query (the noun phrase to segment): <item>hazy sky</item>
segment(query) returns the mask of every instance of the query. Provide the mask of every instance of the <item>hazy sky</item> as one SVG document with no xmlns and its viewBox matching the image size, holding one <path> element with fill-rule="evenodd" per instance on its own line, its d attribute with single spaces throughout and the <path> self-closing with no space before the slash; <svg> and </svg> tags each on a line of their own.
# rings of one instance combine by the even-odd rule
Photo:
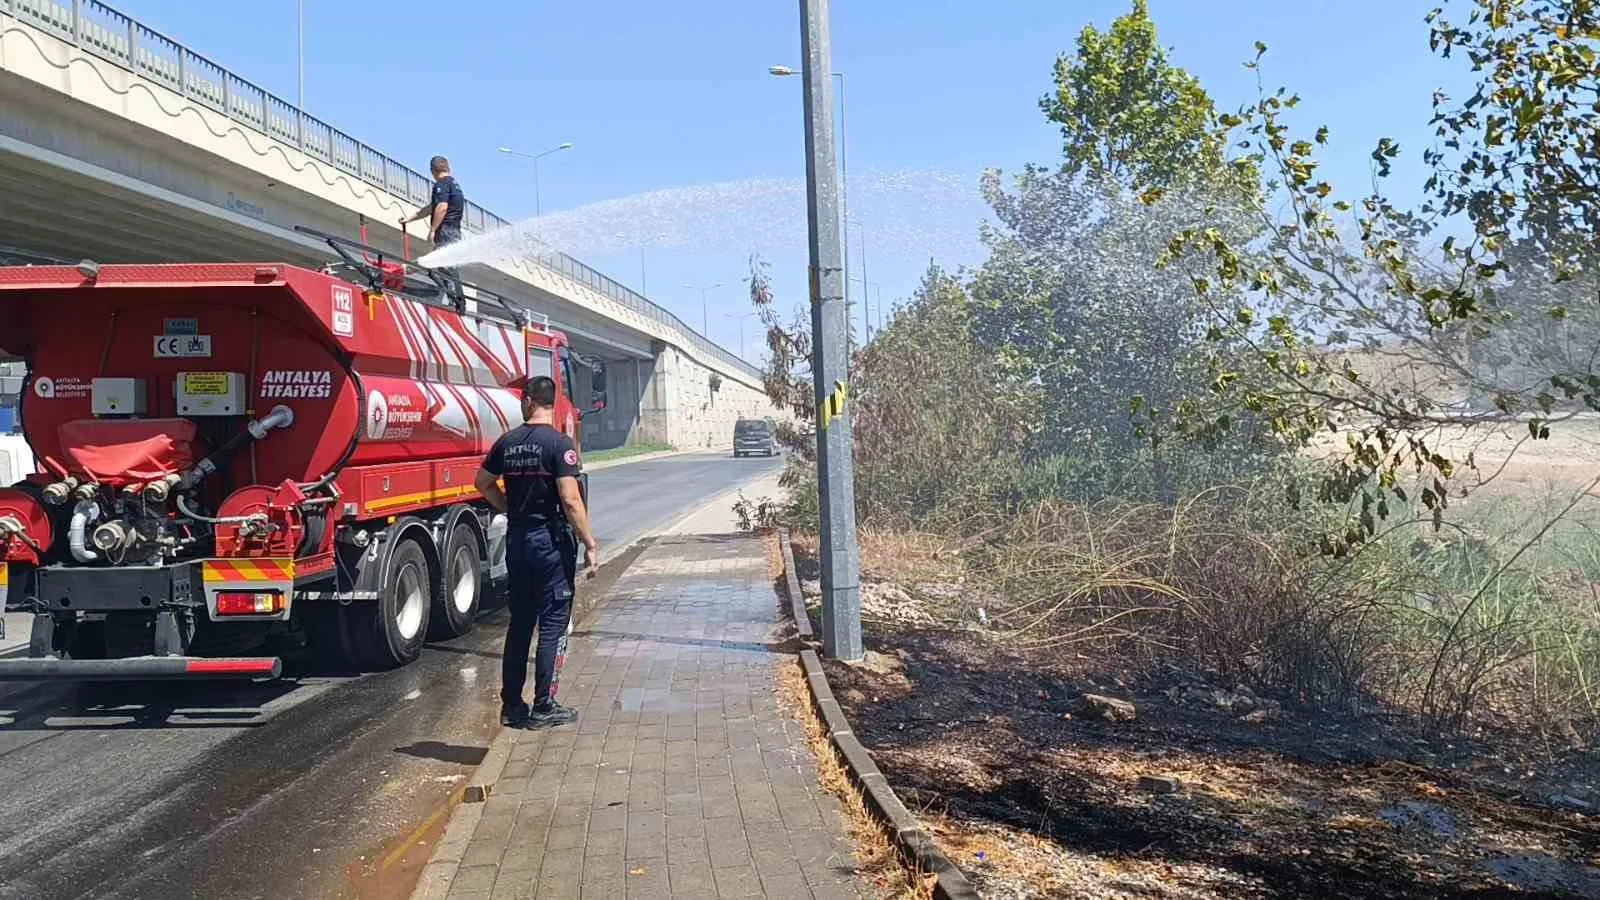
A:
<svg viewBox="0 0 1600 900">
<path fill-rule="evenodd" d="M 698 327 L 701 296 L 682 284 L 724 282 L 711 296 L 710 336 L 732 349 L 739 325 L 725 314 L 748 309 L 739 285 L 752 250 L 771 260 L 779 301 L 804 302 L 805 228 L 775 183 L 804 173 L 799 80 L 769 77 L 769 64 L 800 65 L 798 3 L 765 0 L 575 3 L 511 0 L 433 3 L 416 0 L 304 0 L 306 105 L 313 114 L 421 170 L 432 153 L 448 154 L 469 198 L 510 219 L 532 217 L 536 205 L 530 164 L 495 152 L 502 144 L 536 152 L 568 140 L 576 145 L 541 162 L 541 207 L 546 215 L 642 192 L 759 178 L 768 190 L 719 189 L 657 193 L 648 201 L 607 207 L 661 219 L 664 233 L 637 236 L 611 218 L 593 218 L 566 232 L 596 238 L 595 248 L 573 247 L 573 254 L 636 289 L 644 278 L 650 297 Z M 1103 27 L 1131 5 L 1125 0 L 833 0 L 834 69 L 846 74 L 846 138 L 852 190 L 867 242 L 868 277 L 889 301 L 910 291 L 931 256 L 952 267 L 979 261 L 971 237 L 983 210 L 971 192 L 982 169 L 1057 160 L 1060 137 L 1037 109 L 1058 53 L 1069 50 L 1086 22 Z M 1368 0 L 1298 5 L 1275 0 L 1151 0 L 1152 13 L 1176 63 L 1194 71 L 1221 106 L 1231 108 L 1255 96 L 1255 76 L 1240 67 L 1258 38 L 1271 46 L 1265 78 L 1302 94 L 1301 123 L 1329 125 L 1335 142 L 1326 167 L 1340 190 L 1365 191 L 1371 145 L 1381 136 L 1396 136 L 1405 152 L 1393 189 L 1404 199 L 1415 197 L 1434 88 L 1464 83 L 1464 67 L 1430 56 L 1423 16 L 1432 5 Z M 296 1 L 120 0 L 121 9 L 292 102 L 296 91 Z M 753 329 L 745 329 L 751 357 L 759 353 Z"/>
</svg>

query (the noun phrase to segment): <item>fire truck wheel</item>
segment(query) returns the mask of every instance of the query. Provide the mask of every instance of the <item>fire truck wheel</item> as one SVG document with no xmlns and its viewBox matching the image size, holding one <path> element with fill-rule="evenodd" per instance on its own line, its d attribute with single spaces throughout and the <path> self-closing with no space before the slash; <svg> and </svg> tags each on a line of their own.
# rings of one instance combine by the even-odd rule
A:
<svg viewBox="0 0 1600 900">
<path fill-rule="evenodd" d="M 394 547 L 378 598 L 375 603 L 361 605 L 366 621 L 355 628 L 352 636 L 362 664 L 378 668 L 390 668 L 406 664 L 417 658 L 426 639 L 433 597 L 436 593 L 436 584 L 424 550 L 414 539 L 404 538 Z"/>
<path fill-rule="evenodd" d="M 444 578 L 441 590 L 435 600 L 432 621 L 436 637 L 449 639 L 463 635 L 472 630 L 479 609 L 483 586 L 483 572 L 477 537 L 471 526 L 464 521 L 455 525 L 446 541 L 443 559 Z"/>
</svg>

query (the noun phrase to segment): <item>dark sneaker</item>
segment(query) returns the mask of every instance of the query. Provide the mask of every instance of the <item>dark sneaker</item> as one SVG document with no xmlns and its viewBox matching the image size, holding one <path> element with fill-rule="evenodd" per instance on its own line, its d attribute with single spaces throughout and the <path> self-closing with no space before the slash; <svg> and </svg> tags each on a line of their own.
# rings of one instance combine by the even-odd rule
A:
<svg viewBox="0 0 1600 900">
<path fill-rule="evenodd" d="M 578 720 L 578 713 L 575 709 L 563 706 L 552 700 L 546 700 L 530 707 L 528 718 L 526 723 L 528 727 L 550 727 L 573 723 Z"/>
<path fill-rule="evenodd" d="M 507 704 L 503 702 L 501 713 L 502 726 L 522 726 L 528 722 L 530 706 L 524 703 Z"/>
</svg>

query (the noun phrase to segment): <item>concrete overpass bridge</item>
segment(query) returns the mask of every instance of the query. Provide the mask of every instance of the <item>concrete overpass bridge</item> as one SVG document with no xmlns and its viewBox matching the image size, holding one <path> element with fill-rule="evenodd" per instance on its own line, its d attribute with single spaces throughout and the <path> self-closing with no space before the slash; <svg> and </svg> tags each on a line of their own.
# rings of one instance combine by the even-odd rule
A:
<svg viewBox="0 0 1600 900">
<path fill-rule="evenodd" d="M 372 223 L 371 243 L 398 254 L 401 232 L 392 224 L 427 201 L 431 179 L 243 79 L 213 61 L 96 0 L 0 0 L 0 245 L 10 252 L 111 262 L 202 260 L 281 261 L 317 267 L 331 258 L 327 246 L 293 230 L 296 224 L 354 237 L 360 216 Z M 585 424 L 585 445 L 596 448 L 659 440 L 681 447 L 728 447 L 736 417 L 774 415 L 755 369 L 639 294 L 564 254 L 540 262 L 465 267 L 464 277 L 548 315 L 581 353 L 607 360 L 611 409 Z M 509 224 L 477 204 L 469 204 L 464 225 L 468 233 L 483 233 Z M 428 249 L 425 241 L 413 238 L 414 255 Z"/>
</svg>

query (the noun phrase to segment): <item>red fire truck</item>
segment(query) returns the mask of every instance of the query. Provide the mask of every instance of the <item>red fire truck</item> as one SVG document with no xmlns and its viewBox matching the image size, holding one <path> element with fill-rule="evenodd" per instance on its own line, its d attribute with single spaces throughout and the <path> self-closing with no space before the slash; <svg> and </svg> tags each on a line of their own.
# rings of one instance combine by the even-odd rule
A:
<svg viewBox="0 0 1600 900">
<path fill-rule="evenodd" d="M 492 440 L 520 422 L 519 390 L 534 374 L 550 375 L 558 385 L 557 424 L 576 441 L 583 413 L 604 407 L 604 369 L 595 366 L 592 403 L 576 404 L 573 354 L 566 336 L 525 309 L 442 271 L 421 269 L 350 240 L 308 231 L 327 241 L 340 258 L 319 272 L 278 262 L 0 267 L 0 354 L 27 361 L 19 414 L 40 472 L 0 492 L 0 603 L 34 613 L 28 656 L 0 660 L 0 679 L 215 677 L 277 677 L 284 647 L 308 648 L 342 663 L 367 668 L 400 666 L 418 657 L 425 639 L 459 636 L 471 629 L 487 584 L 504 575 L 504 517 L 493 516 L 472 483 Z"/>
</svg>

